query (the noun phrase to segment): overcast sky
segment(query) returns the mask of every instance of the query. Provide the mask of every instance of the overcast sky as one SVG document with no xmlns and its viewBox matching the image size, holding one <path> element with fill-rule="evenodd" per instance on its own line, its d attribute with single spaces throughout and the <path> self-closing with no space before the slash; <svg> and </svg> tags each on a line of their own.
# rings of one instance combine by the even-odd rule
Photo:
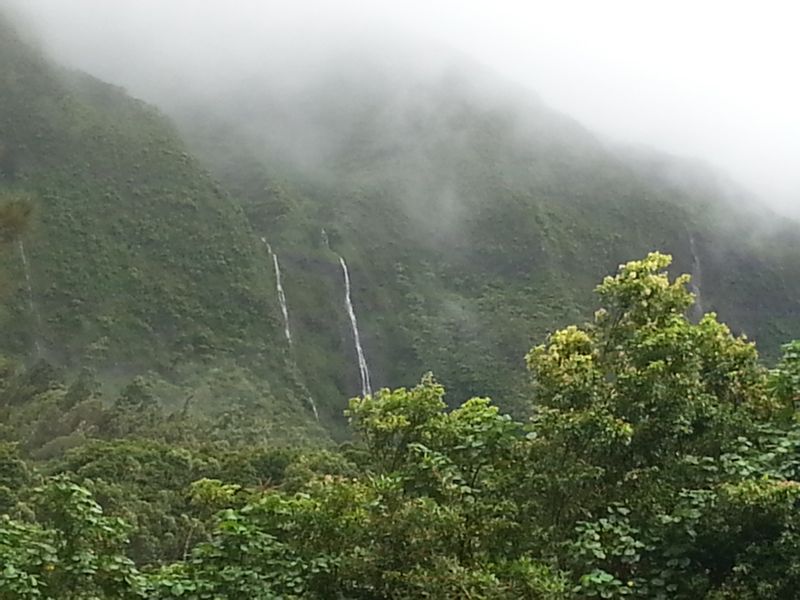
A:
<svg viewBox="0 0 800 600">
<path fill-rule="evenodd" d="M 38 25 L 52 51 L 63 61 L 137 90 L 147 76 L 127 59 L 132 51 L 160 58 L 163 65 L 177 67 L 203 45 L 203 57 L 211 49 L 219 61 L 249 62 L 254 46 L 269 51 L 272 40 L 322 48 L 326 42 L 349 32 L 400 32 L 445 43 L 537 92 L 551 106 L 574 117 L 599 134 L 621 142 L 649 145 L 677 155 L 700 158 L 722 168 L 773 205 L 795 214 L 800 214 L 800 5 L 790 1 L 654 0 L 554 0 L 550 2 L 501 0 L 283 0 L 5 0 L 17 4 Z"/>
</svg>

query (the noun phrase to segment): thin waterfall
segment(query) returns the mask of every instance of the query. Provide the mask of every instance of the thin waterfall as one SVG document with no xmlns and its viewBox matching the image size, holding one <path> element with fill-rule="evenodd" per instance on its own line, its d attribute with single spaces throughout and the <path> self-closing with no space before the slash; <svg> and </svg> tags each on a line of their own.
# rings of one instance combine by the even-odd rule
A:
<svg viewBox="0 0 800 600">
<path fill-rule="evenodd" d="M 321 236 L 322 242 L 326 249 L 330 250 L 329 238 L 325 228 L 321 228 Z"/>
<path fill-rule="evenodd" d="M 28 302 L 30 315 L 34 320 L 37 329 L 34 333 L 33 338 L 34 347 L 37 355 L 41 356 L 42 350 L 38 337 L 39 332 L 41 329 L 41 317 L 34 302 L 33 292 L 29 264 L 22 239 L 18 239 L 18 247 L 23 269 L 25 279 Z"/>
<path fill-rule="evenodd" d="M 308 397 L 307 399 L 315 418 L 318 423 L 320 419 L 317 407 L 313 397 L 309 396 Z"/>
<path fill-rule="evenodd" d="M 280 305 L 284 321 L 284 332 L 288 342 L 291 346 L 292 342 L 291 332 L 289 324 L 289 320 L 288 311 L 285 294 L 282 285 L 280 268 L 277 255 L 273 253 L 272 255 L 274 268 L 276 277 L 276 287 Z"/>
<path fill-rule="evenodd" d="M 284 322 L 284 333 L 289 345 L 292 346 L 292 339 L 290 327 L 287 303 L 285 293 L 282 284 L 282 280 L 280 267 L 278 257 L 273 251 L 271 245 L 262 237 L 262 242 L 266 244 L 269 254 L 272 259 L 276 282 L 276 288 L 280 306 Z"/>
<path fill-rule="evenodd" d="M 269 254 L 272 259 L 276 282 L 276 288 L 280 306 L 284 322 L 284 333 L 290 348 L 293 348 L 293 341 L 289 322 L 288 307 L 286 298 L 282 283 L 282 279 L 280 266 L 277 254 L 273 250 L 271 246 L 263 236 L 261 240 L 266 246 Z M 317 407 L 313 397 L 308 396 L 307 400 L 316 420 L 320 420 Z"/>
<path fill-rule="evenodd" d="M 689 239 L 690 245 L 690 250 L 692 258 L 692 268 L 691 275 L 692 277 L 690 287 L 695 296 L 695 303 L 692 312 L 697 319 L 701 319 L 705 314 L 701 289 L 702 287 L 702 267 L 699 256 L 697 252 L 694 235 L 690 235 Z"/>
<path fill-rule="evenodd" d="M 339 256 L 340 264 L 343 272 L 345 284 L 346 294 L 345 298 L 347 311 L 350 319 L 358 361 L 359 370 L 361 382 L 362 396 L 372 395 L 371 385 L 369 371 L 361 343 L 357 321 L 351 297 L 351 287 L 349 273 L 346 262 L 343 257 Z"/>
</svg>

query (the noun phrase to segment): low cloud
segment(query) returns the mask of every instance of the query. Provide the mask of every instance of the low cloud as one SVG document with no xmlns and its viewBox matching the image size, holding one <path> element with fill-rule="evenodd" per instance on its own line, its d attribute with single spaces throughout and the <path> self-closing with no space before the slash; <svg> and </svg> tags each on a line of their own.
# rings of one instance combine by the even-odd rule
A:
<svg viewBox="0 0 800 600">
<path fill-rule="evenodd" d="M 659 4 L 615 0 L 608 2 L 501 2 L 452 0 L 392 2 L 235 0 L 69 0 L 5 0 L 35 30 L 55 59 L 128 88 L 131 92 L 154 102 L 169 102 L 177 93 L 213 96 L 233 86 L 261 85 L 272 76 L 277 91 L 297 86 L 330 66 L 325 57 L 359 39 L 357 51 L 362 57 L 405 45 L 408 68 L 428 68 L 450 50 L 468 57 L 539 95 L 551 107 L 572 116 L 605 138 L 622 143 L 643 144 L 715 165 L 774 207 L 787 213 L 800 214 L 800 80 L 795 75 L 800 39 L 795 30 L 800 11 L 790 3 L 678 2 Z"/>
</svg>

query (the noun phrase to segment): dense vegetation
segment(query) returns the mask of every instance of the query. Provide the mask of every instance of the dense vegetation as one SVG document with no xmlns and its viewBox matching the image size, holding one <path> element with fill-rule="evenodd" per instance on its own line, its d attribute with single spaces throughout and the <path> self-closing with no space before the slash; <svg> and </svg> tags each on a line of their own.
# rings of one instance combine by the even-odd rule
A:
<svg viewBox="0 0 800 600">
<path fill-rule="evenodd" d="M 137 374 L 145 375 L 179 406 L 187 394 L 194 393 L 193 411 L 220 412 L 238 403 L 242 408 L 260 404 L 290 426 L 314 426 L 305 399 L 307 394 L 280 335 L 281 328 L 270 261 L 237 203 L 197 164 L 171 125 L 158 111 L 89 76 L 59 69 L 28 44 L 0 17 L 0 199 L 22 196 L 32 199 L 33 213 L 20 245 L 0 254 L 0 265 L 10 289 L 0 300 L 1 351 L 26 361 L 44 358 L 77 374 L 84 366 L 94 369 L 103 385 L 119 391 Z"/>
<path fill-rule="evenodd" d="M 601 305 L 591 323 L 561 329 L 529 352 L 531 418 L 520 422 L 502 413 L 486 398 L 474 398 L 448 411 L 442 387 L 429 375 L 414 389 L 381 390 L 374 396 L 351 400 L 348 414 L 356 440 L 334 451 L 289 449 L 206 437 L 210 430 L 177 414 L 161 419 L 141 391 L 132 389 L 107 410 L 82 445 L 41 462 L 23 456 L 37 432 L 18 427 L 5 432 L 18 443 L 4 443 L 0 457 L 3 515 L 0 522 L 0 598 L 50 598 L 609 598 L 764 599 L 792 597 L 800 582 L 797 461 L 800 438 L 792 405 L 800 392 L 800 345 L 789 345 L 779 367 L 770 371 L 761 366 L 754 345 L 735 336 L 710 313 L 695 325 L 684 316 L 692 301 L 685 277 L 669 280 L 667 256 L 652 254 L 644 260 L 628 263 L 597 287 Z M 26 381 L 3 375 L 1 404 L 6 415 L 31 414 L 30 406 L 51 404 L 59 409 L 41 421 L 65 420 L 86 386 L 45 386 L 30 372 Z"/>
<path fill-rule="evenodd" d="M 336 76 L 267 105 L 257 84 L 210 107 L 179 113 L 188 145 L 157 110 L 94 78 L 55 67 L 0 21 L 0 600 L 388 598 L 539 599 L 598 598 L 763 599 L 795 597 L 800 579 L 800 462 L 796 403 L 800 398 L 800 341 L 786 346 L 779 361 L 775 347 L 799 334 L 800 235 L 795 227 L 737 206 L 707 178 L 674 177 L 673 161 L 614 153 L 575 124 L 533 101 L 522 107 L 489 97 L 460 69 L 420 81 Z M 367 356 L 381 391 L 345 402 L 357 387 L 356 365 L 338 255 L 347 257 Z M 261 235 L 280 256 L 295 342 L 286 343 L 276 293 L 276 278 Z M 624 265 L 596 289 L 599 308 L 589 290 L 610 266 L 657 247 L 674 250 L 677 265 L 660 253 Z M 751 331 L 767 349 L 764 361 L 740 331 Z M 188 149 L 198 152 L 231 193 L 211 178 Z M 734 332 L 703 309 L 718 309 Z M 399 387 L 431 368 L 416 387 Z"/>
<path fill-rule="evenodd" d="M 693 272 L 701 289 L 702 306 L 759 343 L 763 356 L 775 361 L 783 341 L 799 337 L 800 237 L 796 223 L 785 224 L 725 185 L 708 169 L 655 153 L 619 151 L 533 96 L 470 63 L 422 68 L 413 48 L 390 47 L 384 59 L 353 52 L 326 58 L 318 72 L 285 91 L 280 69 L 263 71 L 246 86 L 232 86 L 185 99 L 196 110 L 170 109 L 190 147 L 240 200 L 255 230 L 267 237 L 281 257 L 296 340 L 295 353 L 306 382 L 329 415 L 341 410 L 337 397 L 358 391 L 356 363 L 341 302 L 341 278 L 335 256 L 320 241 L 320 228 L 327 229 L 333 251 L 348 258 L 365 349 L 376 382 L 387 386 L 409 385 L 431 369 L 457 399 L 487 393 L 499 399 L 504 409 L 515 410 L 525 404 L 524 352 L 538 339 L 557 328 L 591 316 L 591 285 L 615 266 L 658 247 L 676 257 L 674 273 Z M 431 63 L 441 59 L 439 49 L 430 49 Z"/>
<path fill-rule="evenodd" d="M 0 300 L 3 351 L 24 362 L 42 358 L 67 370 L 73 379 L 87 366 L 111 397 L 140 374 L 176 409 L 191 395 L 190 411 L 215 416 L 235 406 L 277 416 L 276 435 L 286 423 L 295 436 L 319 437 L 309 398 L 315 402 L 323 426 L 335 437 L 347 436 L 341 416 L 348 397 L 360 389 L 338 255 L 348 260 L 363 343 L 375 384 L 393 387 L 413 384 L 427 369 L 435 372 L 455 400 L 488 393 L 515 415 L 525 415 L 526 383 L 521 357 L 531 345 L 554 329 L 590 316 L 590 286 L 614 266 L 657 247 L 674 254 L 678 272 L 695 271 L 704 307 L 759 342 L 763 355 L 774 362 L 782 342 L 799 336 L 800 236 L 795 225 L 778 226 L 768 214 L 746 214 L 731 205 L 710 174 L 684 177 L 681 165 L 662 157 L 632 157 L 615 152 L 578 125 L 528 95 L 469 64 L 419 73 L 405 65 L 365 64 L 354 55 L 331 59 L 330 71 L 288 93 L 268 71 L 245 88 L 225 87 L 189 98 L 178 108 L 168 104 L 177 128 L 156 109 L 88 76 L 55 67 L 0 19 L 0 195 L 23 194 L 34 198 L 35 210 L 21 247 L 0 257 L 0 267 L 15 284 Z M 294 340 L 293 349 L 284 342 L 273 273 L 261 236 L 271 243 L 280 259 Z M 26 288 L 21 249 L 29 262 L 30 291 Z M 322 243 L 320 229 L 327 229 L 331 248 Z"/>
</svg>

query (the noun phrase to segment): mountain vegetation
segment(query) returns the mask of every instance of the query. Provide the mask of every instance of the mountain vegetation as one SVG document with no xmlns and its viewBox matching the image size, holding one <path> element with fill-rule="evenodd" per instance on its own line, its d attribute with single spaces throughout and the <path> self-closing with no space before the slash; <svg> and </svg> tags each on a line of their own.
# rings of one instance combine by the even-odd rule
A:
<svg viewBox="0 0 800 600">
<path fill-rule="evenodd" d="M 118 391 L 138 375 L 147 377 L 163 401 L 178 407 L 191 394 L 190 410 L 219 413 L 230 410 L 254 410 L 277 419 L 288 435 L 318 436 L 304 388 L 280 334 L 282 322 L 273 296 L 274 282 L 270 261 L 238 204 L 193 159 L 172 126 L 158 111 L 87 75 L 61 70 L 24 42 L 8 23 L 0 21 L 0 201 L 26 196 L 33 207 L 29 225 L 14 251 L 3 253 L 1 265 L 8 281 L 17 282 L 3 298 L 0 314 L 3 330 L 0 349 L 16 358 L 43 359 L 77 374 L 84 368 L 94 369 L 103 384 Z"/>
<path fill-rule="evenodd" d="M 253 76 L 251 84 L 167 104 L 192 149 L 242 204 L 254 229 L 269 240 L 282 260 L 299 367 L 324 412 L 333 399 L 356 393 L 358 376 L 342 300 L 337 254 L 344 256 L 350 266 L 363 343 L 373 377 L 381 385 L 407 385 L 432 369 L 449 391 L 452 405 L 471 396 L 489 393 L 509 409 L 524 405 L 526 379 L 520 358 L 533 343 L 557 327 L 590 316 L 592 284 L 620 264 L 657 248 L 674 255 L 677 272 L 691 272 L 701 294 L 694 317 L 713 309 L 736 330 L 757 340 L 766 358 L 776 360 L 782 343 L 800 335 L 798 297 L 800 237 L 796 223 L 785 223 L 709 169 L 656 153 L 614 147 L 547 107 L 534 96 L 465 61 L 421 67 L 417 55 L 406 60 L 401 47 L 382 59 L 351 52 L 330 59 L 311 76 L 283 89 L 280 69 Z M 326 229 L 332 251 L 321 241 L 320 229 Z"/>
<path fill-rule="evenodd" d="M 654 153 L 612 147 L 530 95 L 468 64 L 435 65 L 417 74 L 348 55 L 351 66 L 287 89 L 278 79 L 163 104 L 170 116 L 104 81 L 56 66 L 0 17 L 0 600 L 518 599 L 647 598 L 758 600 L 796 597 L 800 578 L 800 427 L 800 341 L 800 228 L 777 218 L 706 169 Z"/>
<path fill-rule="evenodd" d="M 152 418 L 131 392 L 104 417 L 100 435 L 56 459 L 32 462 L 20 458 L 21 445 L 4 444 L 0 457 L 3 515 L 0 519 L 0 598 L 192 598 L 196 599 L 347 598 L 608 598 L 765 599 L 793 597 L 798 584 L 797 455 L 800 438 L 793 406 L 800 390 L 800 346 L 790 344 L 778 369 L 764 369 L 752 344 L 735 336 L 710 313 L 695 325 L 684 316 L 692 301 L 685 277 L 669 280 L 667 255 L 651 254 L 643 261 L 630 262 L 596 288 L 601 304 L 592 323 L 560 329 L 528 353 L 533 413 L 523 422 L 501 413 L 488 398 L 474 398 L 449 411 L 443 399 L 444 389 L 429 375 L 415 388 L 388 390 L 351 401 L 348 413 L 355 440 L 336 451 L 306 451 L 209 441 L 196 424 L 181 418 Z M 25 390 L 4 380 L 1 403 L 9 414 L 57 396 L 64 415 L 73 389 Z"/>
</svg>

